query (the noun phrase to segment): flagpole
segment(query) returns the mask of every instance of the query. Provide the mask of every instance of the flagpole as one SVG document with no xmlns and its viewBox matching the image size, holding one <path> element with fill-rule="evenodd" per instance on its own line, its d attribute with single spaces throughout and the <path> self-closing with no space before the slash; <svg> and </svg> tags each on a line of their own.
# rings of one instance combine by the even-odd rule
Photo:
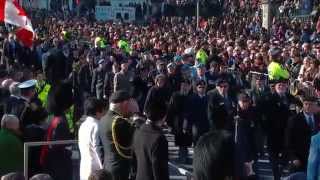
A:
<svg viewBox="0 0 320 180">
<path fill-rule="evenodd" d="M 1 64 L 5 64 L 4 59 L 5 59 L 4 55 L 4 51 L 5 47 L 4 49 L 5 45 L 5 43 L 4 41 L 1 51 L 2 51 L 1 54 Z"/>
<path fill-rule="evenodd" d="M 197 25 L 196 29 L 199 30 L 199 0 L 197 0 L 196 9 L 196 15 L 197 21 Z"/>
</svg>

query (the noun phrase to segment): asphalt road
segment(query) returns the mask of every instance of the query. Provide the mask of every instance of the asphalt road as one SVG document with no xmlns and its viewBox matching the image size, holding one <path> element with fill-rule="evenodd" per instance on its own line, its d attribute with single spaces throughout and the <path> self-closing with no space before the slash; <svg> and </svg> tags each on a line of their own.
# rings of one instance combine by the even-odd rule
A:
<svg viewBox="0 0 320 180">
<path fill-rule="evenodd" d="M 183 170 L 187 170 L 191 175 L 192 173 L 192 166 L 193 148 L 189 148 L 189 154 L 190 162 L 187 163 L 189 164 L 183 164 L 179 163 L 178 158 L 178 147 L 174 145 L 174 136 L 170 134 L 167 134 L 167 139 L 169 143 L 169 157 L 170 161 L 169 166 L 170 180 L 187 180 L 187 176 L 186 176 L 184 171 Z M 257 172 L 256 172 L 259 178 L 259 180 L 271 180 L 273 179 L 271 165 L 266 154 L 263 158 L 259 159 L 257 163 Z M 181 172 L 182 169 L 182 174 L 180 171 L 179 173 L 179 167 Z"/>
</svg>

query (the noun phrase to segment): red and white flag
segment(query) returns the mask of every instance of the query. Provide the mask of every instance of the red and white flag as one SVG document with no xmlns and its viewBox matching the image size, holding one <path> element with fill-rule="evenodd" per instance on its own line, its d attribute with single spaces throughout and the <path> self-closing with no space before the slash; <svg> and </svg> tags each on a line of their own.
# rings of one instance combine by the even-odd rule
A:
<svg viewBox="0 0 320 180">
<path fill-rule="evenodd" d="M 18 27 L 19 27 L 16 33 L 17 38 L 26 46 L 30 47 L 32 46 L 33 38 L 35 34 L 32 26 L 30 18 L 28 17 L 26 13 L 23 9 L 19 4 L 20 3 L 16 0 L 0 0 L 0 21 L 3 22 L 14 25 Z"/>
</svg>

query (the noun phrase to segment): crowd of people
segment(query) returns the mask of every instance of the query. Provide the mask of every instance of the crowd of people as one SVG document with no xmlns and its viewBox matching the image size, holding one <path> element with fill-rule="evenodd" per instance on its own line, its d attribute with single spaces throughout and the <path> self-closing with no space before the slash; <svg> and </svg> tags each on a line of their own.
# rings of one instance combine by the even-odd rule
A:
<svg viewBox="0 0 320 180">
<path fill-rule="evenodd" d="M 232 178 L 237 179 L 259 179 L 259 174 L 255 173 L 257 160 L 264 156 L 266 148 L 271 162 L 274 179 L 280 180 L 284 167 L 289 170 L 290 175 L 310 180 L 319 179 L 320 175 L 320 135 L 319 131 L 320 123 L 318 99 L 320 95 L 320 17 L 314 17 L 307 21 L 280 19 L 274 18 L 271 28 L 267 30 L 262 28 L 261 13 L 250 13 L 225 6 L 226 13 L 220 18 L 202 19 L 198 30 L 195 18 L 165 17 L 150 20 L 146 25 L 120 22 L 98 22 L 86 17 L 68 17 L 53 13 L 44 17 L 36 15 L 32 16 L 36 35 L 32 48 L 26 47 L 17 39 L 11 26 L 3 25 L 1 29 L 1 40 L 2 46 L 0 72 L 0 111 L 1 115 L 0 144 L 0 175 L 4 179 L 22 179 L 23 175 L 14 172 L 23 172 L 23 143 L 41 141 L 73 140 L 77 138 L 81 156 L 80 169 L 80 180 L 104 179 L 123 180 L 131 179 L 144 180 L 169 179 L 168 162 L 168 143 L 162 129 L 168 129 L 175 137 L 175 144 L 179 147 L 178 162 L 183 163 L 191 163 L 188 154 L 188 147 L 194 147 L 193 174 L 195 180 L 206 180 Z M 71 156 L 73 151 L 66 145 L 47 145 L 30 149 L 28 175 L 35 179 L 48 179 L 61 180 L 72 179 L 73 168 Z"/>
</svg>

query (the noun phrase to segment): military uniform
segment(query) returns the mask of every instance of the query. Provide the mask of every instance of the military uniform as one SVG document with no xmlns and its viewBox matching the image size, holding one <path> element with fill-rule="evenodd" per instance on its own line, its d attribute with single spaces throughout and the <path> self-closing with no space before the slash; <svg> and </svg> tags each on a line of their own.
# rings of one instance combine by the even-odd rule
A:
<svg viewBox="0 0 320 180">
<path fill-rule="evenodd" d="M 125 118 L 119 113 L 113 110 L 109 110 L 105 116 L 100 120 L 99 132 L 100 138 L 102 142 L 104 150 L 104 168 L 110 172 L 113 176 L 114 180 L 128 180 L 129 176 L 131 159 L 132 159 L 132 155 L 131 144 L 134 131 L 134 126 Z M 119 102 L 125 101 L 125 100 L 129 99 L 129 95 L 126 93 L 127 98 L 121 97 L 124 94 L 117 94 L 116 101 L 120 98 Z M 112 103 L 115 99 L 116 92 L 111 96 L 110 100 Z"/>
<path fill-rule="evenodd" d="M 256 142 L 257 152 L 261 154 L 263 151 L 266 140 L 266 123 L 267 125 L 265 114 L 264 115 L 265 107 L 266 107 L 265 104 L 268 96 L 270 97 L 271 94 L 270 89 L 269 87 L 264 87 L 263 89 L 253 88 L 248 93 L 253 103 L 253 105 L 255 108 L 257 118 L 255 131 Z"/>
<path fill-rule="evenodd" d="M 214 89 L 208 92 L 208 118 L 212 129 L 225 129 L 229 130 L 232 125 L 232 120 L 234 113 L 236 105 L 234 98 L 229 95 L 226 98 L 221 95 L 220 94 L 217 89 Z"/>
<path fill-rule="evenodd" d="M 104 149 L 104 168 L 112 173 L 115 180 L 127 180 L 129 176 L 130 167 L 131 151 L 130 144 L 131 146 L 131 137 L 133 136 L 134 128 L 128 121 L 117 113 L 111 110 L 101 119 L 99 132 Z"/>
<path fill-rule="evenodd" d="M 290 106 L 296 103 L 296 99 L 292 96 L 288 94 L 282 97 L 275 93 L 269 95 L 266 100 L 264 112 L 263 113 L 266 118 L 266 131 L 268 142 L 268 146 L 273 169 L 274 179 L 276 180 L 280 179 L 280 172 L 278 166 L 280 162 L 279 154 L 283 153 L 285 149 L 284 150 L 285 138 L 285 133 L 287 126 L 288 121 L 291 116 Z"/>
<path fill-rule="evenodd" d="M 32 123 L 36 120 L 37 120 L 40 114 L 38 114 L 39 107 L 41 107 L 41 102 L 39 101 L 35 98 L 28 99 L 24 97 L 19 97 L 11 96 L 7 103 L 6 113 L 12 114 L 17 116 L 19 118 L 20 122 L 20 126 L 22 130 Z M 29 80 L 24 82 L 23 82 L 18 85 L 18 88 L 22 89 L 33 88 L 35 87 L 37 81 L 35 80 Z"/>
</svg>

